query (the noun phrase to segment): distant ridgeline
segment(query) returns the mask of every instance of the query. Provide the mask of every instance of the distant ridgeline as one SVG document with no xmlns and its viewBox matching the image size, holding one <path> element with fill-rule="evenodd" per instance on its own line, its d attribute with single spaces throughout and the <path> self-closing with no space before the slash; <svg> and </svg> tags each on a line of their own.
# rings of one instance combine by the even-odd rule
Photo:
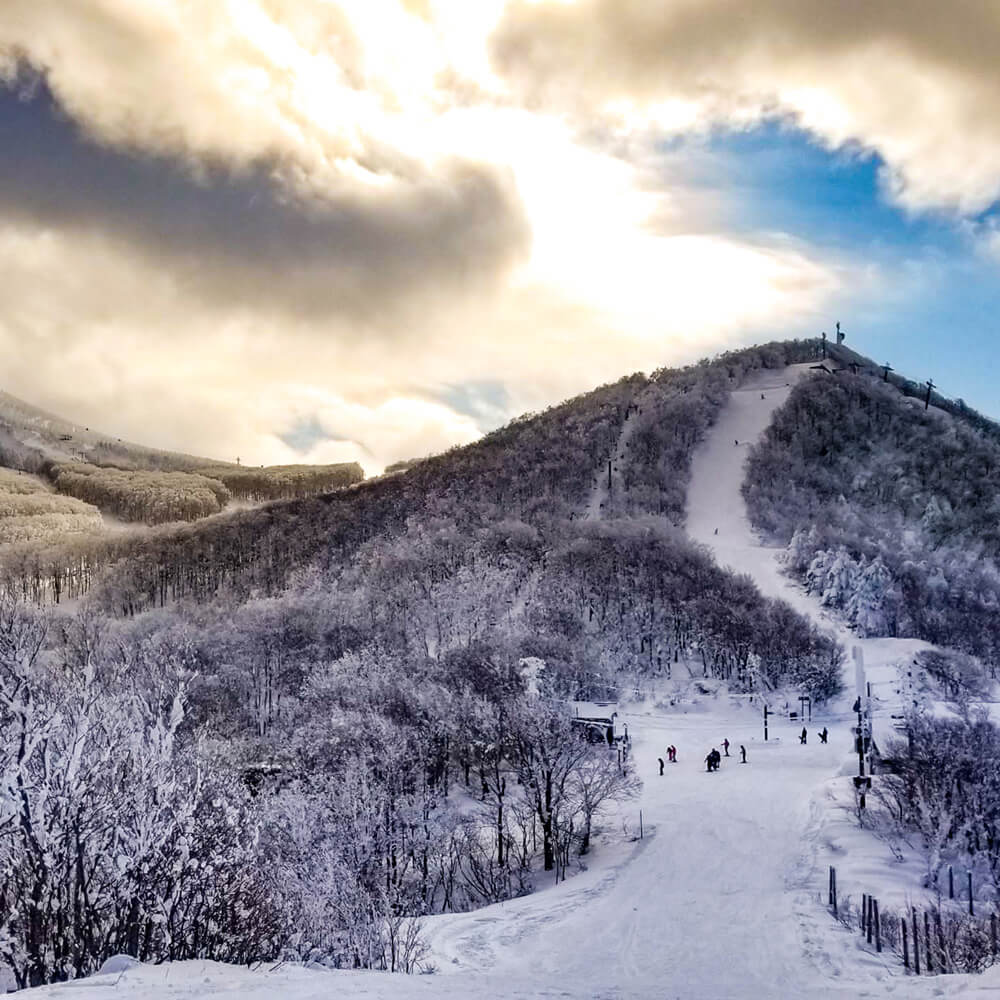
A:
<svg viewBox="0 0 1000 1000">
<path fill-rule="evenodd" d="M 751 450 L 744 490 L 754 525 L 787 547 L 790 570 L 828 606 L 839 608 L 864 635 L 914 636 L 979 656 L 994 674 L 1000 662 L 1000 632 L 995 623 L 1000 604 L 1000 426 L 961 404 L 932 393 L 926 410 L 927 386 L 900 377 L 837 344 L 827 350 L 844 369 L 804 380 L 794 390 L 758 446 Z"/>
<path fill-rule="evenodd" d="M 359 463 L 247 467 L 113 440 L 38 409 L 0 391 L 0 467 L 36 474 L 49 480 L 59 493 L 82 500 L 121 520 L 149 525 L 196 520 L 222 511 L 231 499 L 254 502 L 305 497 L 359 483 L 365 477 Z"/>
</svg>

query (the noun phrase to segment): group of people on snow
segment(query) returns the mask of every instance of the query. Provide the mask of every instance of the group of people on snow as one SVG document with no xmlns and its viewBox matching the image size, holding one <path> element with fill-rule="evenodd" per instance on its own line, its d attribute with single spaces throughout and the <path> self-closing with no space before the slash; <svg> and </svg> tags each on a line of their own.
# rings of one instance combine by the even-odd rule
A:
<svg viewBox="0 0 1000 1000">
<path fill-rule="evenodd" d="M 707 771 L 719 770 L 722 756 L 716 748 L 713 748 L 706 758 Z M 741 759 L 740 763 L 747 764 L 747 754 L 745 746 L 741 744 L 739 747 Z M 722 742 L 725 757 L 730 757 L 729 749 L 731 744 L 727 737 Z"/>
<path fill-rule="evenodd" d="M 677 763 L 677 759 L 676 757 L 677 751 L 675 746 L 671 745 L 666 748 L 667 761 L 671 763 Z M 658 758 L 659 770 L 659 774 L 662 776 L 664 772 L 664 762 L 663 758 Z"/>
<path fill-rule="evenodd" d="M 817 733 L 821 744 L 826 744 L 828 741 L 828 737 L 829 733 L 827 727 L 824 726 L 823 730 Z M 807 737 L 808 735 L 806 727 L 803 727 L 799 737 L 800 743 L 804 745 L 807 744 Z"/>
</svg>

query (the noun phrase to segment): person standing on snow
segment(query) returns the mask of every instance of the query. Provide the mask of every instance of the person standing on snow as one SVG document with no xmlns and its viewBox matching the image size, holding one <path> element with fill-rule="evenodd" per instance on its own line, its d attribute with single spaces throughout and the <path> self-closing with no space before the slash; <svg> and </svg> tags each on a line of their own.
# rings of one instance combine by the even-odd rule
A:
<svg viewBox="0 0 1000 1000">
<path fill-rule="evenodd" d="M 664 762 L 662 758 L 657 758 L 659 766 L 659 774 L 661 777 L 664 773 Z"/>
<path fill-rule="evenodd" d="M 726 757 L 730 757 L 729 751 L 730 741 L 729 743 L 728 738 L 723 740 L 724 754 Z"/>
<path fill-rule="evenodd" d="M 747 762 L 746 757 L 746 749 L 744 745 L 740 745 L 741 763 L 745 764 Z"/>
<path fill-rule="evenodd" d="M 821 743 L 825 745 L 828 741 L 828 729 L 824 726 L 823 730 L 818 734 Z"/>
<path fill-rule="evenodd" d="M 806 745 L 807 741 L 807 731 L 804 726 L 800 735 L 800 744 Z"/>
</svg>

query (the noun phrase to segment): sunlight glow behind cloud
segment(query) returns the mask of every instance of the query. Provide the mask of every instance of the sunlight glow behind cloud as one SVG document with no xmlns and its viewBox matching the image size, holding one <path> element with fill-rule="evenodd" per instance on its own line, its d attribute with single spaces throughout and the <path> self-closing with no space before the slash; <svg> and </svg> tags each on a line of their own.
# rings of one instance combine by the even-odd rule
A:
<svg viewBox="0 0 1000 1000">
<path fill-rule="evenodd" d="M 472 438 L 478 430 L 468 417 L 426 400 L 439 386 L 490 378 L 507 385 L 510 415 L 626 373 L 694 357 L 753 336 L 803 332 L 847 286 L 878 284 L 877 274 L 777 232 L 749 236 L 719 228 L 721 195 L 698 188 L 660 152 L 674 138 L 789 115 L 830 149 L 855 143 L 884 157 L 886 195 L 911 208 L 977 212 L 1000 191 L 1000 129 L 982 101 L 995 81 L 988 61 L 959 61 L 962 30 L 918 31 L 904 19 L 857 8 L 867 38 L 817 3 L 768 0 L 750 10 L 729 0 L 518 2 L 475 0 L 8 0 L 0 8 L 0 71 L 11 87 L 46 93 L 80 133 L 65 150 L 67 188 L 72 188 L 72 158 L 88 143 L 165 171 L 183 171 L 193 191 L 248 190 L 247 221 L 207 246 L 194 225 L 167 247 L 144 221 L 141 195 L 127 212 L 52 208 L 46 218 L 12 210 L 0 235 L 0 264 L 17 285 L 0 308 L 0 348 L 9 353 L 13 392 L 162 446 L 246 455 L 248 461 L 292 460 L 280 436 L 299 420 L 315 420 L 350 443 L 317 443 L 314 458 L 350 452 L 369 468 Z M 269 241 L 256 221 L 260 196 L 286 214 L 287 234 Z M 51 357 L 72 358 L 86 378 L 70 387 Z M 992 31 L 993 20 L 962 1 L 974 31 Z M 941 120 L 961 122 L 960 139 L 941 142 Z"/>
</svg>

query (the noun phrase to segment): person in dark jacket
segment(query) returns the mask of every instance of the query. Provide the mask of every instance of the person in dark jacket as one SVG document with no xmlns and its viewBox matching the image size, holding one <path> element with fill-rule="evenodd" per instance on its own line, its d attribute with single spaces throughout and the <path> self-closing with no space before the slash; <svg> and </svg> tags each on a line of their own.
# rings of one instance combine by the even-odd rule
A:
<svg viewBox="0 0 1000 1000">
<path fill-rule="evenodd" d="M 741 763 L 745 764 L 747 762 L 746 757 L 746 749 L 744 745 L 740 745 Z"/>
<path fill-rule="evenodd" d="M 664 773 L 664 761 L 662 758 L 658 758 L 659 770 L 659 774 L 661 777 Z"/>
<path fill-rule="evenodd" d="M 807 741 L 807 730 L 804 726 L 800 735 L 800 744 L 806 745 Z"/>
<path fill-rule="evenodd" d="M 730 757 L 729 750 L 730 743 L 727 737 L 723 742 L 724 754 L 726 757 Z"/>
<path fill-rule="evenodd" d="M 819 739 L 822 744 L 826 744 L 828 741 L 828 730 L 825 726 L 822 731 L 818 733 Z"/>
</svg>

